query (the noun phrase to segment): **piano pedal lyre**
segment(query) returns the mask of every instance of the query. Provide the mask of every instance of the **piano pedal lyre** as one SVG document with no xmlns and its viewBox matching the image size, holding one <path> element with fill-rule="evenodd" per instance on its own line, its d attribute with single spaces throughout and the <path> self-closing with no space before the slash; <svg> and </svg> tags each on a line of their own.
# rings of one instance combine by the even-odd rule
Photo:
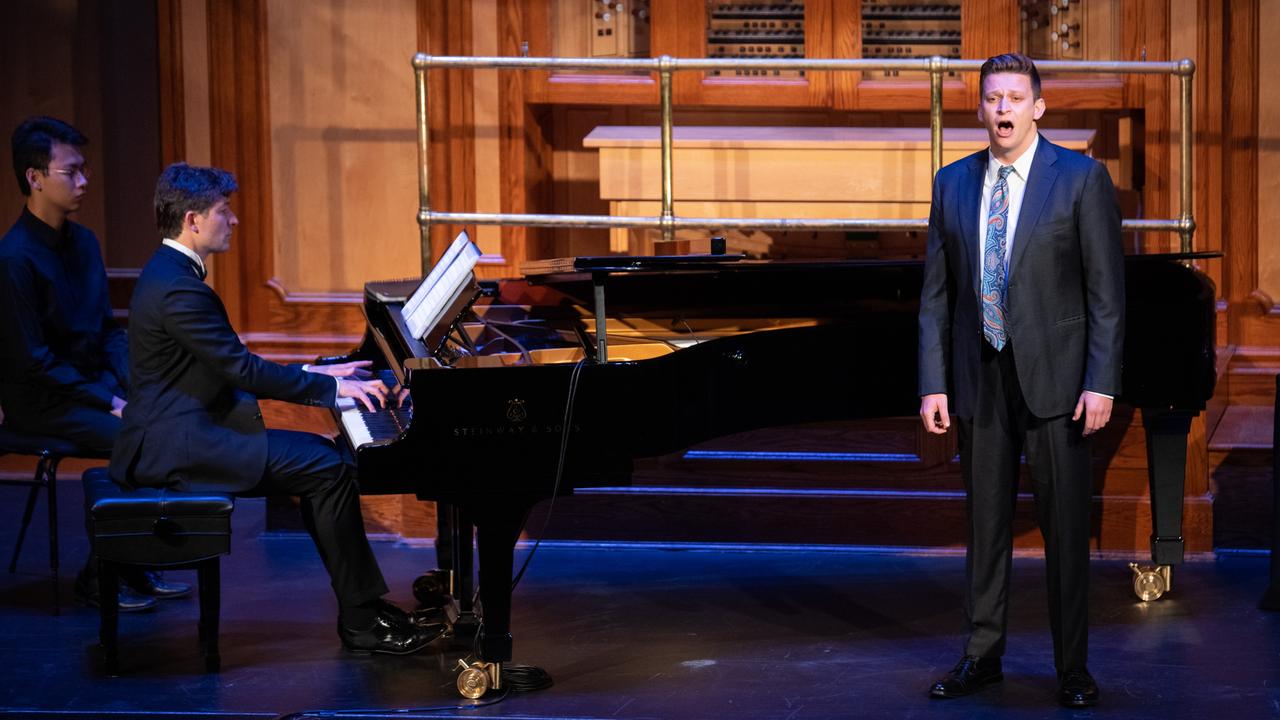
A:
<svg viewBox="0 0 1280 720">
<path fill-rule="evenodd" d="M 1172 589 L 1170 565 L 1140 565 L 1135 562 L 1130 562 L 1129 567 L 1134 572 L 1133 589 L 1138 598 L 1145 602 L 1149 602 L 1157 600 L 1165 593 Z"/>
<path fill-rule="evenodd" d="M 501 689 L 501 663 L 490 663 L 479 661 L 469 664 L 464 660 L 460 659 L 458 663 L 460 671 L 456 683 L 457 688 L 461 695 L 469 699 L 478 699 L 491 689 Z"/>
</svg>

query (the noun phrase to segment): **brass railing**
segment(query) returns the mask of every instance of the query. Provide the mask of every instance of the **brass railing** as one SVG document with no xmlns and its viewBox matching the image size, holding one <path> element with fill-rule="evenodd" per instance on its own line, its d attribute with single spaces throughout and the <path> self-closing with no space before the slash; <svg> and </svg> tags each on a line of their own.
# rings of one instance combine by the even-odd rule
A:
<svg viewBox="0 0 1280 720">
<path fill-rule="evenodd" d="M 424 273 L 428 272 L 432 256 L 429 241 L 430 226 L 435 223 L 545 227 L 614 228 L 658 228 L 669 241 L 676 230 L 689 228 L 899 231 L 927 229 L 927 219 L 875 219 L 855 218 L 831 219 L 678 217 L 673 213 L 672 152 L 673 113 L 671 79 L 673 72 L 746 69 L 862 72 L 870 70 L 924 71 L 930 74 L 931 169 L 935 175 L 942 165 L 942 79 L 945 72 L 979 72 L 983 60 L 955 60 L 939 57 L 891 60 L 849 59 L 679 59 L 664 55 L 649 59 L 492 57 L 431 56 L 419 53 L 412 60 L 416 78 L 420 200 L 418 219 Z M 476 69 L 641 71 L 658 73 L 661 110 L 661 215 L 652 216 L 477 213 L 432 211 L 430 204 L 428 162 L 429 147 L 427 70 L 435 68 Z M 1122 228 L 1133 232 L 1179 232 L 1182 252 L 1191 252 L 1194 229 L 1192 185 L 1192 78 L 1196 67 L 1190 58 L 1172 62 L 1046 61 L 1036 63 L 1042 73 L 1162 74 L 1176 76 L 1180 79 L 1180 215 L 1175 219 L 1123 219 Z"/>
</svg>

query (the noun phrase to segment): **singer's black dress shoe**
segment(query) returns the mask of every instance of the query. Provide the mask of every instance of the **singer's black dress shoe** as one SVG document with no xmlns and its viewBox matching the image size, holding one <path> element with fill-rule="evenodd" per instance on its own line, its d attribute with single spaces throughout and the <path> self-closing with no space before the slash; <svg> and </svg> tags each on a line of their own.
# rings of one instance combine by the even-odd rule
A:
<svg viewBox="0 0 1280 720">
<path fill-rule="evenodd" d="M 1003 680 L 1001 658 L 983 658 L 965 655 L 952 670 L 933 684 L 930 690 L 930 696 L 934 698 L 955 698 L 970 695 L 982 687 Z"/>
<path fill-rule="evenodd" d="M 1058 693 L 1058 701 L 1062 706 L 1070 708 L 1087 707 L 1097 705 L 1099 701 L 1100 693 L 1095 681 L 1087 669 L 1068 670 L 1061 675 Z"/>
<path fill-rule="evenodd" d="M 156 606 L 157 602 L 154 598 L 138 594 L 122 582 L 118 591 L 117 603 L 119 612 L 140 612 L 150 610 Z M 74 588 L 76 601 L 90 607 L 99 607 L 100 601 L 100 595 L 96 576 L 90 576 L 83 573 L 77 577 Z"/>
<path fill-rule="evenodd" d="M 138 593 L 162 599 L 168 599 L 182 597 L 189 595 L 193 587 L 188 583 L 165 581 L 158 572 L 135 570 L 121 571 L 121 580 Z"/>
<path fill-rule="evenodd" d="M 402 611 L 400 615 L 383 609 L 378 611 L 377 616 L 370 627 L 362 629 L 354 629 L 347 627 L 339 618 L 338 631 L 343 647 L 349 652 L 360 654 L 378 653 L 397 655 L 407 655 L 419 651 L 431 642 L 438 634 L 416 626 L 407 620 Z"/>
</svg>

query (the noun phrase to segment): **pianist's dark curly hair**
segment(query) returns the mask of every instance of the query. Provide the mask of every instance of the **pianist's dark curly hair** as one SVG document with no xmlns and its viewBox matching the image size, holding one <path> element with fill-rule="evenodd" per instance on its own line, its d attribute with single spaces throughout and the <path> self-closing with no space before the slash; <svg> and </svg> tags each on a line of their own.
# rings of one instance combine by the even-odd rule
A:
<svg viewBox="0 0 1280 720">
<path fill-rule="evenodd" d="M 219 168 L 194 166 L 180 162 L 168 166 L 158 179 L 154 199 L 154 204 L 157 227 L 163 238 L 177 238 L 181 233 L 186 212 L 205 213 L 220 200 L 228 197 L 239 188 L 233 174 Z"/>
</svg>

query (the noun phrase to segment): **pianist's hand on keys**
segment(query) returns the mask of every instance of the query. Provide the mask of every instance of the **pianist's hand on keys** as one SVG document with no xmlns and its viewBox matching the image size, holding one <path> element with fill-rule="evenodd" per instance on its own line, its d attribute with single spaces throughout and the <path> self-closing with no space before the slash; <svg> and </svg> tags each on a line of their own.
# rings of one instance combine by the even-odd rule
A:
<svg viewBox="0 0 1280 720">
<path fill-rule="evenodd" d="M 309 365 L 305 366 L 306 371 L 337 377 L 353 377 L 360 380 L 366 380 L 372 377 L 372 373 L 369 369 L 372 365 L 372 361 L 367 360 L 342 363 Z"/>
<path fill-rule="evenodd" d="M 354 448 L 376 441 L 392 439 L 408 429 L 412 421 L 412 401 L 407 388 L 395 386 L 394 376 L 388 371 L 383 373 L 385 384 L 390 384 L 394 386 L 390 393 L 395 397 L 388 399 L 387 406 L 375 412 L 370 411 L 364 406 L 351 398 L 339 398 L 337 406 L 343 430 Z"/>
<path fill-rule="evenodd" d="M 361 404 L 370 412 L 374 412 L 379 408 L 385 407 L 388 389 L 381 379 L 359 380 L 341 376 L 338 380 L 338 389 L 337 393 L 340 398 L 350 398 Z"/>
</svg>

